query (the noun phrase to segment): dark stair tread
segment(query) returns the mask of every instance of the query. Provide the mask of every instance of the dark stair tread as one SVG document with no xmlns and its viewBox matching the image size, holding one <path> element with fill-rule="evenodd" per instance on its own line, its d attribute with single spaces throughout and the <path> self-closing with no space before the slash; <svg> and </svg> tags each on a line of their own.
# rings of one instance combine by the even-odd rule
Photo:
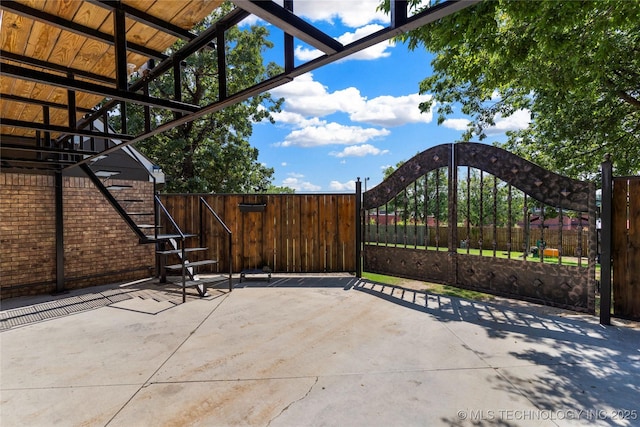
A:
<svg viewBox="0 0 640 427">
<path fill-rule="evenodd" d="M 181 236 L 178 234 L 158 234 L 157 236 L 153 235 L 147 235 L 145 240 L 144 243 L 153 243 L 166 241 L 172 239 L 181 239 Z M 185 234 L 184 237 L 187 238 L 198 237 L 198 235 L 196 234 Z"/>
<path fill-rule="evenodd" d="M 208 265 L 218 263 L 218 261 L 216 260 L 202 260 L 200 261 L 190 262 L 185 264 L 186 268 L 204 265 Z M 175 264 L 171 265 L 165 266 L 166 269 L 171 270 L 178 270 L 182 268 L 182 264 Z"/>
<path fill-rule="evenodd" d="M 109 170 L 99 170 L 93 173 L 95 174 L 95 175 L 102 178 L 105 178 L 118 175 L 121 174 L 121 171 Z"/>
<path fill-rule="evenodd" d="M 147 224 L 137 224 L 137 227 L 140 229 L 147 229 L 160 228 L 163 227 L 159 225 Z"/>
<path fill-rule="evenodd" d="M 182 253 L 182 249 L 173 249 L 175 250 L 156 251 L 157 254 L 164 255 L 177 254 Z M 189 252 L 202 251 L 209 249 L 205 247 L 194 247 L 192 248 L 185 248 L 185 252 Z"/>
<path fill-rule="evenodd" d="M 152 212 L 127 212 L 127 215 L 132 216 L 143 216 L 154 215 L 154 213 Z"/>
<path fill-rule="evenodd" d="M 143 199 L 122 199 L 121 202 L 126 203 L 130 203 L 145 202 L 145 200 Z"/>
<path fill-rule="evenodd" d="M 210 284 L 217 283 L 228 280 L 228 277 L 224 277 L 220 276 L 220 277 L 207 278 L 203 278 L 198 280 L 189 280 L 185 282 L 185 287 L 204 285 Z M 173 283 L 179 286 L 182 286 L 182 284 L 179 280 L 178 282 Z"/>
<path fill-rule="evenodd" d="M 158 234 L 157 238 L 166 240 L 171 239 L 180 239 L 182 235 L 178 234 Z M 185 233 L 184 236 L 186 238 L 197 237 L 198 235 L 199 234 Z M 148 236 L 151 237 L 155 237 L 153 236 Z"/>
</svg>

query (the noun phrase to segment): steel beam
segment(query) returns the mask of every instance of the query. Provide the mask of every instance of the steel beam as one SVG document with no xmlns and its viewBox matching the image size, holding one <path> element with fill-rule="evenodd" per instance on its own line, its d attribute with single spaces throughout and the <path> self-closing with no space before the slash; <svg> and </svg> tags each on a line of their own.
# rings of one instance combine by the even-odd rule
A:
<svg viewBox="0 0 640 427">
<path fill-rule="evenodd" d="M 125 3 L 119 3 L 118 7 L 122 9 L 126 14 L 128 18 L 141 23 L 157 30 L 171 35 L 182 40 L 189 41 L 197 37 L 197 35 L 167 21 L 165 21 L 136 8 L 132 7 Z M 109 10 L 113 10 L 115 8 L 113 0 L 87 0 L 91 3 Z M 209 45 L 213 48 L 216 48 L 213 43 Z"/>
<path fill-rule="evenodd" d="M 40 146 L 35 146 L 31 145 L 27 146 L 19 144 L 4 143 L 4 141 L 0 147 L 0 151 L 9 150 L 31 152 L 54 153 L 58 153 L 74 155 L 92 155 L 97 153 L 96 151 L 80 150 L 71 150 L 63 148 Z"/>
<path fill-rule="evenodd" d="M 222 49 L 218 49 L 217 52 L 218 88 L 218 100 L 225 100 L 227 97 L 227 73 L 226 62 L 225 39 L 225 35 L 224 31 L 218 31 L 217 34 L 217 42 L 218 46 L 222 46 Z"/>
<path fill-rule="evenodd" d="M 130 140 L 109 148 L 95 155 L 80 161 L 77 165 L 85 164 L 100 155 L 108 154 L 119 149 L 207 115 L 244 101 L 263 92 L 273 89 L 293 80 L 294 78 L 365 49 L 403 33 L 428 24 L 480 2 L 482 0 L 449 0 L 427 9 L 407 19 L 407 22 L 399 27 L 388 27 L 347 45 L 340 51 L 330 55 L 325 55 L 308 62 L 289 71 L 273 77 L 227 97 L 212 103 L 192 113 L 165 123 L 150 131 L 139 135 Z M 200 49 L 208 38 L 216 36 L 216 31 L 222 31 L 230 25 L 235 25 L 249 14 L 246 10 L 235 9 L 208 29 L 196 39 L 181 49 L 173 57 L 181 58 Z M 172 63 L 172 57 L 163 62 L 165 67 L 170 68 Z M 153 68 L 152 73 L 160 72 Z"/>
<path fill-rule="evenodd" d="M 294 38 L 292 35 L 285 32 L 284 35 L 284 64 L 285 72 L 290 72 L 295 67 L 294 44 Z M 293 0 L 285 0 L 283 5 L 285 9 L 292 13 L 294 12 L 294 5 Z"/>
<path fill-rule="evenodd" d="M 55 125 L 49 125 L 42 123 L 37 123 L 11 119 L 2 119 L 2 125 L 10 127 L 13 127 L 29 129 L 40 130 L 48 132 L 63 133 L 69 135 L 75 135 L 108 139 L 115 139 L 125 141 L 132 140 L 134 137 L 130 135 L 95 131 L 84 129 L 72 129 L 68 127 Z"/>
<path fill-rule="evenodd" d="M 143 105 L 148 105 L 156 107 L 160 107 L 175 111 L 191 113 L 198 111 L 199 107 L 194 105 L 158 98 L 149 97 L 135 92 L 122 90 L 102 85 L 81 81 L 58 75 L 26 68 L 10 64 L 3 63 L 0 69 L 0 75 L 10 76 L 16 78 L 74 90 L 81 92 L 91 93 L 102 97 L 116 99 L 120 101 L 126 101 Z"/>
<path fill-rule="evenodd" d="M 39 165 L 52 165 L 70 166 L 75 164 L 77 162 L 70 160 L 47 159 L 25 158 L 18 158 L 2 156 L 2 161 L 10 163 L 28 164 Z"/>
<path fill-rule="evenodd" d="M 17 102 L 30 104 L 43 106 L 60 109 L 66 109 L 69 107 L 65 104 L 52 102 L 49 101 L 31 98 L 10 94 L 4 93 L 0 93 L 0 99 L 7 101 L 13 101 Z M 94 110 L 87 108 L 77 107 L 77 111 L 84 113 L 92 112 Z"/>
<path fill-rule="evenodd" d="M 32 8 L 24 4 L 8 0 L 3 0 L 0 4 L 0 8 L 22 16 L 25 16 L 52 26 L 86 37 L 111 45 L 115 44 L 114 37 L 109 34 L 97 30 L 40 10 Z M 167 55 L 144 46 L 133 43 L 129 43 L 128 47 L 130 51 L 148 57 L 159 59 L 165 59 Z"/>
<path fill-rule="evenodd" d="M 391 24 L 394 27 L 398 27 L 405 24 L 407 20 L 407 0 L 390 0 Z"/>
<path fill-rule="evenodd" d="M 234 9 L 201 34 L 195 39 L 188 43 L 171 56 L 167 58 L 155 66 L 150 68 L 146 76 L 142 79 L 132 84 L 129 88 L 130 92 L 141 90 L 151 81 L 168 71 L 173 65 L 174 60 L 182 60 L 194 53 L 203 47 L 208 45 L 217 35 L 217 31 L 223 31 L 228 28 L 239 23 L 250 14 L 242 9 Z M 81 128 L 84 124 L 95 120 L 115 105 L 116 101 L 109 101 L 92 115 L 78 123 Z"/>
<path fill-rule="evenodd" d="M 342 50 L 344 46 L 333 38 L 300 18 L 285 8 L 280 6 L 272 1 L 238 0 L 232 0 L 235 5 L 259 17 L 283 30 L 286 33 L 291 35 L 320 50 L 326 54 L 333 54 Z"/>
<path fill-rule="evenodd" d="M 46 61 L 17 54 L 3 50 L 0 50 L 0 57 L 22 63 L 54 71 L 62 72 L 66 74 L 70 72 L 71 74 L 103 83 L 111 85 L 115 85 L 115 79 L 80 69 L 68 67 Z"/>
<path fill-rule="evenodd" d="M 116 87 L 121 91 L 127 91 L 128 87 L 128 74 L 126 29 L 125 14 L 123 10 L 119 7 L 120 3 L 118 0 L 113 11 L 113 27 L 115 54 Z"/>
</svg>

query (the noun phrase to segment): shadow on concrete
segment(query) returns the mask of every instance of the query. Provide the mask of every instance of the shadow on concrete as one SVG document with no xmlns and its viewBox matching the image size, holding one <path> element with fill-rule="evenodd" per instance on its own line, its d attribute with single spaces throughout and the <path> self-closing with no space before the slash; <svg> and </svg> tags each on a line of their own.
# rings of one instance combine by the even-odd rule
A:
<svg viewBox="0 0 640 427">
<path fill-rule="evenodd" d="M 183 303 L 182 302 L 182 286 L 171 282 L 161 284 L 155 279 L 144 279 L 137 281 L 83 288 L 54 295 L 49 294 L 27 297 L 19 297 L 3 301 L 0 313 L 0 332 L 16 327 L 108 306 L 120 309 L 154 315 Z M 227 282 L 208 283 L 209 296 L 203 299 L 214 299 L 228 293 Z M 196 291 L 192 288 L 187 288 L 187 302 L 200 298 Z"/>
<path fill-rule="evenodd" d="M 235 284 L 233 288 L 277 287 L 280 288 L 341 288 L 348 291 L 362 280 L 353 276 L 320 276 L 306 275 L 304 276 L 280 277 L 274 277 L 269 281 L 262 278 L 248 278 Z"/>
<path fill-rule="evenodd" d="M 541 410 L 531 413 L 503 413 L 513 419 L 478 420 L 472 425 L 515 425 L 527 420 L 535 422 L 549 421 L 564 422 L 572 420 L 588 424 L 632 426 L 640 425 L 640 330 L 627 327 L 599 325 L 596 317 L 560 310 L 556 316 L 545 312 L 545 307 L 538 308 L 530 305 L 503 305 L 499 303 L 473 301 L 455 297 L 435 295 L 427 292 L 363 280 L 356 285 L 354 289 L 416 311 L 420 311 L 435 317 L 456 333 L 455 322 L 472 323 L 485 329 L 487 339 L 468 345 L 480 357 L 491 363 L 491 348 L 511 346 L 515 349 L 507 353 L 523 362 L 521 366 L 531 366 L 531 370 L 525 373 L 520 369 L 501 368 L 491 382 L 493 388 L 524 396 Z M 460 420 L 452 419 L 442 421 L 449 426 L 461 425 Z"/>
</svg>

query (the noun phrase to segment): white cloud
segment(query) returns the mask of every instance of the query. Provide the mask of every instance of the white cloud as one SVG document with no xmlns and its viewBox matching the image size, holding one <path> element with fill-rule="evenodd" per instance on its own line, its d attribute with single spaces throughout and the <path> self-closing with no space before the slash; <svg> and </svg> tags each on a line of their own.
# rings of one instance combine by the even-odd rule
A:
<svg viewBox="0 0 640 427">
<path fill-rule="evenodd" d="M 311 147 L 335 144 L 348 145 L 364 143 L 369 140 L 380 137 L 389 135 L 391 133 L 386 129 L 363 128 L 358 126 L 348 126 L 333 122 L 320 126 L 311 126 L 292 131 L 289 135 L 286 136 L 284 141 L 276 145 L 288 147 L 287 146 Z"/>
<path fill-rule="evenodd" d="M 356 28 L 373 22 L 377 22 L 385 24 L 389 24 L 389 16 L 377 10 L 380 0 L 361 0 L 355 1 L 333 0 L 325 0 L 321 1 L 311 0 L 295 2 L 294 11 L 297 15 L 305 17 L 313 21 L 324 21 L 332 23 L 336 20 L 340 21 L 346 26 L 352 28 Z"/>
<path fill-rule="evenodd" d="M 352 28 L 360 27 L 375 22 L 388 25 L 390 21 L 390 17 L 383 12 L 377 10 L 381 0 L 361 0 L 355 1 L 333 0 L 323 0 L 321 1 L 313 0 L 299 1 L 294 2 L 294 13 L 298 16 L 306 18 L 311 21 L 323 21 L 335 25 L 335 21 L 339 21 L 345 26 Z M 241 25 L 266 24 L 261 19 L 252 15 L 242 21 Z M 284 4 L 282 0 L 274 1 L 281 6 Z"/>
<path fill-rule="evenodd" d="M 352 87 L 330 93 L 327 91 L 327 87 L 314 80 L 312 73 L 307 73 L 282 86 L 271 91 L 271 94 L 275 97 L 285 97 L 285 111 L 291 112 L 306 116 L 313 116 L 320 117 L 334 113 L 338 111 L 351 111 L 355 109 L 360 108 L 359 105 L 364 103 L 364 99 L 357 88 Z"/>
<path fill-rule="evenodd" d="M 295 58 L 301 61 L 309 61 L 319 57 L 323 55 L 323 52 L 318 49 L 308 48 L 301 45 L 297 45 L 294 50 L 294 54 Z"/>
<path fill-rule="evenodd" d="M 341 158 L 346 157 L 363 157 L 369 155 L 381 155 L 386 154 L 390 151 L 386 150 L 381 150 L 369 144 L 364 144 L 360 145 L 357 145 L 345 147 L 342 151 L 338 152 L 330 152 L 329 154 L 335 157 Z"/>
<path fill-rule="evenodd" d="M 503 118 L 500 114 L 496 115 L 495 120 L 495 125 L 485 130 L 487 135 L 495 135 L 504 133 L 510 131 L 525 129 L 529 126 L 531 119 L 530 110 L 518 110 L 511 115 Z"/>
<path fill-rule="evenodd" d="M 339 181 L 332 180 L 329 185 L 329 188 L 334 191 L 355 191 L 355 182 L 354 180 L 350 180 L 344 183 L 340 183 Z"/>
<path fill-rule="evenodd" d="M 307 118 L 301 114 L 289 111 L 282 111 L 280 112 L 271 113 L 271 114 L 277 124 L 285 124 L 292 125 L 298 127 L 314 126 L 318 126 L 324 124 L 325 122 L 316 117 Z"/>
<path fill-rule="evenodd" d="M 374 60 L 380 58 L 391 56 L 389 49 L 395 46 L 391 41 L 384 41 L 347 57 L 340 61 L 355 60 Z M 362 27 L 358 28 L 353 32 L 346 32 L 336 39 L 343 45 L 347 45 L 384 28 L 382 25 L 374 24 L 370 24 Z M 302 61 L 309 61 L 323 55 L 323 52 L 317 49 L 297 45 L 295 49 L 295 57 Z"/>
<path fill-rule="evenodd" d="M 357 110 L 350 115 L 351 120 L 358 122 L 364 122 L 384 126 L 398 126 L 409 123 L 428 123 L 432 121 L 433 117 L 431 109 L 428 113 L 421 113 L 419 109 L 419 104 L 427 101 L 432 97 L 429 95 L 421 95 L 416 93 L 408 95 L 396 97 L 392 96 L 382 96 L 366 101 L 364 107 Z"/>
<path fill-rule="evenodd" d="M 442 124 L 444 127 L 460 131 L 463 131 L 467 129 L 467 127 L 470 122 L 470 120 L 462 118 L 455 118 L 453 119 L 446 119 Z"/>
<path fill-rule="evenodd" d="M 319 122 L 304 124 L 305 117 L 310 116 L 320 117 L 340 112 L 348 114 L 352 121 L 372 124 L 382 126 L 399 126 L 409 123 L 430 123 L 433 118 L 432 112 L 420 113 L 419 104 L 430 99 L 430 95 L 411 94 L 400 96 L 380 96 L 369 100 L 355 87 L 329 92 L 326 86 L 314 80 L 311 72 L 297 78 L 293 81 L 271 91 L 273 96 L 285 98 L 284 113 L 278 113 L 274 116 L 278 122 L 278 114 L 282 115 L 282 121 L 291 124 L 299 123 L 301 127 L 308 125 L 321 125 Z"/>
<path fill-rule="evenodd" d="M 319 191 L 322 187 L 303 180 L 304 176 L 305 175 L 292 173 L 282 181 L 282 186 L 283 186 L 295 189 L 297 191 Z"/>
</svg>

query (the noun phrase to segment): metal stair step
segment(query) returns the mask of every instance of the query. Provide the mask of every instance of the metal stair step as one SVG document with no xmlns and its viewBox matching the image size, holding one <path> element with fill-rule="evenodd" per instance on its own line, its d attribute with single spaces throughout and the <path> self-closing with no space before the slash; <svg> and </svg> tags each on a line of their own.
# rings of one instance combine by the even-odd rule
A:
<svg viewBox="0 0 640 427">
<path fill-rule="evenodd" d="M 121 172 L 120 171 L 108 170 L 99 170 L 95 172 L 94 172 L 96 176 L 103 178 L 106 178 L 114 176 L 121 174 Z"/>
<path fill-rule="evenodd" d="M 152 234 L 147 236 L 143 243 L 150 243 L 165 242 L 172 239 L 181 239 L 181 236 L 178 234 L 159 234 L 156 236 Z M 185 234 L 184 237 L 189 238 L 198 237 L 198 234 Z"/>
<path fill-rule="evenodd" d="M 180 239 L 182 235 L 178 234 L 158 234 L 157 239 L 161 240 L 176 239 Z M 183 237 L 188 238 L 196 237 L 199 235 L 195 234 L 188 233 L 183 235 L 185 236 Z M 155 237 L 153 236 L 148 236 L 151 237 Z"/>
<path fill-rule="evenodd" d="M 182 253 L 182 249 L 173 249 L 175 250 L 156 251 L 157 254 L 163 255 L 178 254 Z M 194 247 L 192 248 L 185 248 L 185 252 L 189 252 L 202 251 L 209 249 L 205 247 Z"/>
<path fill-rule="evenodd" d="M 200 260 L 202 261 L 190 262 L 185 264 L 185 268 L 193 267 L 198 266 L 214 264 L 218 263 L 218 261 L 216 260 Z M 176 264 L 172 265 L 169 265 L 165 267 L 166 269 L 171 270 L 178 270 L 182 269 L 182 264 Z"/>
<path fill-rule="evenodd" d="M 154 213 L 152 212 L 128 212 L 126 213 L 130 216 L 147 216 L 154 215 Z"/>
<path fill-rule="evenodd" d="M 107 185 L 106 189 L 111 191 L 112 190 L 120 190 L 132 188 L 134 186 L 130 185 L 121 184 L 115 185 L 116 184 L 108 186 Z"/>
<path fill-rule="evenodd" d="M 143 199 L 122 199 L 121 202 L 126 203 L 132 203 L 145 202 L 145 200 Z"/>
<path fill-rule="evenodd" d="M 196 286 L 201 285 L 205 285 L 209 284 L 218 283 L 228 280 L 228 278 L 220 276 L 221 277 L 205 278 L 197 280 L 190 280 L 185 282 L 185 287 Z M 175 282 L 176 285 L 182 286 L 182 282 Z"/>
<path fill-rule="evenodd" d="M 160 228 L 163 227 L 159 225 L 147 224 L 137 224 L 137 227 L 141 229 L 149 229 Z"/>
</svg>

